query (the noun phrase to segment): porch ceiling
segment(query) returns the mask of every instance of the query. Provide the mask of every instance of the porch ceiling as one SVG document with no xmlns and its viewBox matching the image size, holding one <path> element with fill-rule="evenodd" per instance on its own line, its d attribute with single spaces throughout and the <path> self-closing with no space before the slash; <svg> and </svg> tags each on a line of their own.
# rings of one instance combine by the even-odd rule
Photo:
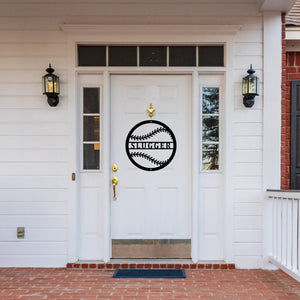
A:
<svg viewBox="0 0 300 300">
<path fill-rule="evenodd" d="M 288 12 L 296 0 L 62 0 L 53 0 L 49 1 L 41 0 L 0 0 L 0 17 L 12 17 L 16 23 L 21 21 L 22 17 L 26 28 L 34 28 L 38 26 L 38 22 L 45 22 L 44 28 L 53 28 L 57 29 L 57 24 L 77 24 L 132 25 L 140 24 L 147 25 L 225 25 L 235 25 L 250 22 L 256 22 L 255 18 L 260 17 L 262 11 L 269 11 Z M 7 20 L 3 20 L 3 25 Z"/>
<path fill-rule="evenodd" d="M 297 0 L 112 0 L 64 0 L 63 2 L 66 4 L 80 4 L 78 3 L 87 4 L 91 4 L 108 3 L 112 4 L 125 3 L 134 3 L 139 4 L 152 3 L 163 4 L 161 3 L 170 4 L 178 4 L 182 3 L 184 6 L 188 3 L 192 3 L 203 4 L 207 3 L 212 4 L 233 4 L 246 3 L 257 4 L 261 11 L 277 11 L 288 12 L 296 1 Z M 13 3 L 14 5 L 23 4 L 48 4 L 48 2 L 43 0 L 29 0 L 31 1 L 23 0 L 14 0 Z M 12 0 L 0 0 L 0 4 L 12 4 Z M 61 3 L 61 0 L 52 0 L 50 4 Z"/>
</svg>

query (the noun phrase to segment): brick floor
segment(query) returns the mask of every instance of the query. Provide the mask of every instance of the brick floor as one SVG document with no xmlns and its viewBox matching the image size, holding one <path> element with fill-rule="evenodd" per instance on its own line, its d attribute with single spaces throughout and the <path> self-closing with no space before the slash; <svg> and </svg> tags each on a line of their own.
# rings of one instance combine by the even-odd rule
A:
<svg viewBox="0 0 300 300">
<path fill-rule="evenodd" d="M 0 268 L 0 299 L 8 300 L 13 299 L 128 299 L 207 299 L 252 299 L 256 300 L 291 299 L 300 299 L 300 284 L 281 271 L 251 270 L 186 270 L 187 279 L 112 279 L 113 270 L 99 270 L 53 269 L 18 268 Z"/>
</svg>

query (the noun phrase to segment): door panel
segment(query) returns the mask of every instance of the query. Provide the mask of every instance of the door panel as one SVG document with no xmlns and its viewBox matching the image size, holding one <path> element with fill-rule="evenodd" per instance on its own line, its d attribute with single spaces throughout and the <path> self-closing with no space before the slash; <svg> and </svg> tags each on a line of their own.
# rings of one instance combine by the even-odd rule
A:
<svg viewBox="0 0 300 300">
<path fill-rule="evenodd" d="M 111 226 L 112 239 L 191 239 L 191 152 L 190 148 L 191 138 L 190 120 L 191 94 L 191 77 L 186 75 L 113 75 L 111 79 L 111 100 L 112 122 L 111 127 L 112 159 L 111 164 L 118 164 L 118 171 L 111 174 L 118 177 L 119 182 L 116 188 L 117 200 L 111 200 L 111 211 L 112 215 Z M 126 153 L 125 144 L 126 138 L 131 129 L 137 124 L 146 120 L 150 120 L 146 110 L 151 102 L 156 110 L 152 119 L 166 124 L 174 133 L 177 143 L 176 153 L 172 161 L 165 167 L 156 171 L 146 171 L 139 168 L 131 162 Z M 159 150 L 151 152 L 155 155 L 161 156 Z"/>
</svg>

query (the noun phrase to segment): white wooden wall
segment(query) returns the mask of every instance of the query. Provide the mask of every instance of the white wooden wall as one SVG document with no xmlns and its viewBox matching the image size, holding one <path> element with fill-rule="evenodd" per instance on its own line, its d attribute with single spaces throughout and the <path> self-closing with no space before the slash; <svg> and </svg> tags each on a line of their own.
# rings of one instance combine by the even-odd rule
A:
<svg viewBox="0 0 300 300">
<path fill-rule="evenodd" d="M 242 107 L 241 80 L 252 62 L 257 75 L 262 78 L 263 49 L 262 16 L 258 9 L 256 0 L 243 1 L 237 0 L 225 1 L 221 0 L 199 1 L 191 0 L 187 3 L 177 0 L 132 1 L 128 3 L 118 0 L 110 4 L 109 0 L 80 2 L 70 0 L 49 2 L 34 0 L 27 4 L 21 0 L 14 1 L 0 0 L 0 200 L 0 266 L 64 266 L 68 259 L 68 240 L 67 233 L 69 197 L 69 189 L 71 182 L 72 163 L 69 158 L 69 140 L 70 128 L 68 120 L 67 69 L 67 47 L 66 36 L 59 28 L 59 24 L 171 24 L 242 25 L 242 29 L 236 34 L 235 53 L 226 54 L 233 62 L 233 76 L 227 79 L 226 87 L 234 89 L 234 98 L 225 100 L 226 121 L 225 186 L 226 203 L 224 212 L 227 220 L 224 228 L 235 228 L 225 237 L 225 258 L 241 267 L 253 268 L 260 267 L 262 263 L 262 138 L 263 94 L 256 98 L 256 105 L 250 109 Z M 55 108 L 49 107 L 41 91 L 41 78 L 50 61 L 61 80 L 61 93 L 59 105 Z M 26 226 L 25 240 L 16 240 L 16 230 L 17 226 Z"/>
</svg>

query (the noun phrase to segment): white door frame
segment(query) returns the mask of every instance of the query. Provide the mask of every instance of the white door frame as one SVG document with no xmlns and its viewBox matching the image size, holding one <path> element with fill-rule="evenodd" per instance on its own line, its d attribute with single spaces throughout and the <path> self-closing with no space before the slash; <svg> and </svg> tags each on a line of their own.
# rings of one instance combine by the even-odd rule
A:
<svg viewBox="0 0 300 300">
<path fill-rule="evenodd" d="M 226 75 L 224 99 L 233 99 L 232 88 L 234 48 L 234 36 L 241 26 L 237 25 L 217 25 L 209 26 L 203 25 L 153 26 L 145 26 L 84 25 L 63 25 L 59 26 L 67 35 L 68 45 L 67 49 L 68 57 L 68 80 L 69 132 L 70 140 L 69 144 L 70 154 L 69 172 L 79 172 L 77 145 L 77 105 L 78 97 L 76 89 L 78 74 L 103 74 L 104 78 L 103 87 L 103 112 L 105 116 L 103 122 L 104 130 L 103 134 L 104 146 L 103 165 L 105 185 L 104 199 L 105 197 L 104 255 L 103 259 L 106 263 L 111 257 L 110 218 L 110 199 L 109 194 L 111 189 L 110 180 L 110 136 L 109 132 L 110 116 L 110 75 L 115 74 L 187 74 L 193 76 L 192 99 L 192 160 L 197 167 L 193 168 L 192 179 L 192 258 L 193 262 L 198 262 L 198 243 L 199 239 L 198 228 L 198 204 L 199 192 L 197 185 L 199 178 L 199 133 L 198 129 L 200 124 L 199 81 L 199 74 L 219 74 Z M 131 44 L 135 45 L 150 44 L 182 45 L 187 44 L 225 44 L 225 67 L 188 67 L 172 68 L 169 72 L 166 67 L 124 67 L 120 68 L 98 67 L 77 67 L 77 44 L 96 44 Z M 78 257 L 78 185 L 71 181 L 69 188 L 68 211 L 68 262 L 75 262 Z M 225 195 L 225 207 L 224 234 L 226 238 L 224 244 L 225 262 L 233 262 L 233 212 L 232 196 L 233 192 L 230 182 L 226 182 Z M 226 129 L 226 133 L 232 129 L 231 119 L 233 103 L 229 102 L 224 114 Z M 226 178 L 231 178 L 231 159 L 228 155 L 224 164 Z M 226 138 L 225 153 L 232 148 L 232 140 L 229 133 Z"/>
</svg>

